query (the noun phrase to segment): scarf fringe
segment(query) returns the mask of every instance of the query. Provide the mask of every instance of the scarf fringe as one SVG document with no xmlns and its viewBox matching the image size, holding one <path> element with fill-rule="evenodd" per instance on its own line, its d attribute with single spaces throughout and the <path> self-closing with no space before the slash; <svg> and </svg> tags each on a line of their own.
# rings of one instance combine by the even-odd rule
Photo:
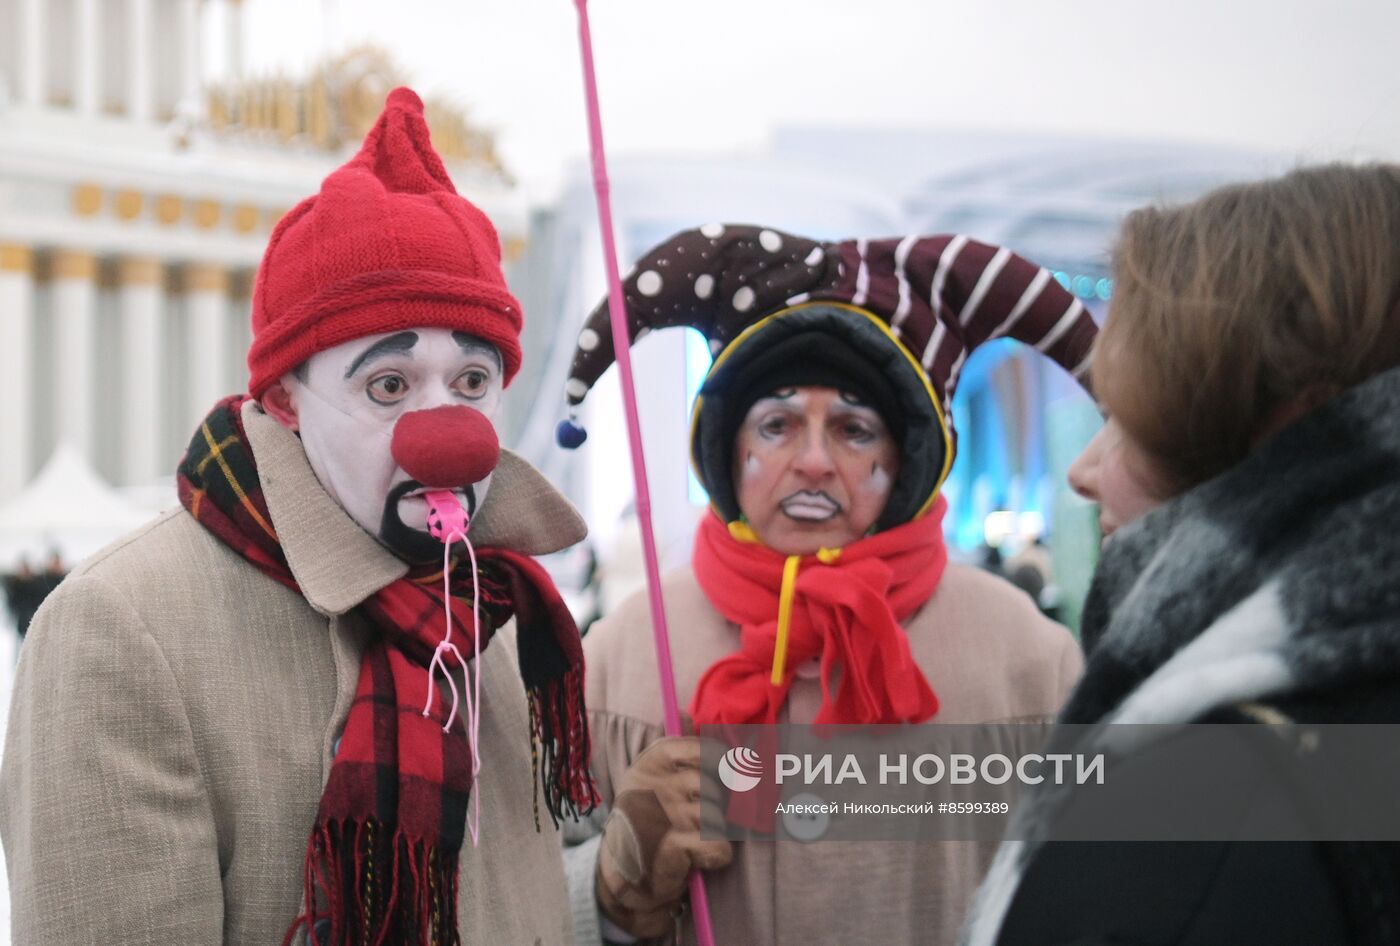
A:
<svg viewBox="0 0 1400 946">
<path fill-rule="evenodd" d="M 578 820 L 592 811 L 601 801 L 590 771 L 591 741 L 584 705 L 583 668 L 572 668 L 562 677 L 528 689 L 529 711 L 532 734 L 532 764 L 535 786 L 535 819 L 537 831 L 540 827 L 539 810 L 540 792 L 543 788 L 545 806 L 556 829 L 565 816 Z"/>
<path fill-rule="evenodd" d="M 389 831 L 380 822 L 343 821 L 319 824 L 308 841 L 304 872 L 304 912 L 296 918 L 284 937 L 283 946 L 290 946 L 299 930 L 306 928 L 308 946 L 461 946 L 457 909 L 458 891 L 458 854 L 442 852 L 437 845 L 409 839 L 402 831 Z"/>
<path fill-rule="evenodd" d="M 400 832 L 397 795 L 381 796 L 374 776 L 361 777 L 340 761 L 333 763 L 304 860 L 304 911 L 287 932 L 288 945 L 304 926 L 313 946 L 341 946 L 371 944 L 455 946 L 460 942 L 456 904 L 458 859 L 463 839 L 462 817 L 438 815 L 438 830 L 420 828 L 411 839 Z M 577 818 L 599 802 L 589 771 L 590 747 L 583 704 L 582 654 L 577 628 L 546 571 L 530 557 L 506 549 L 482 548 L 476 581 L 454 577 L 451 595 L 453 621 L 468 641 L 473 591 L 481 593 L 483 651 L 493 632 L 514 616 L 519 626 L 519 670 L 530 696 L 536 827 L 541 786 L 556 827 L 566 812 Z M 236 395 L 219 402 L 196 431 L 177 473 L 180 501 L 207 530 L 247 562 L 287 587 L 298 591 L 262 494 L 256 459 L 248 444 L 240 412 L 246 399 Z M 406 676 L 425 671 L 441 633 L 442 599 L 435 590 L 443 577 L 439 571 L 426 586 L 417 573 L 383 587 L 360 607 L 382 638 L 362 657 L 359 690 L 396 702 Z M 390 748 L 376 741 L 369 702 L 351 707 L 342 738 L 358 742 L 352 755 L 398 771 L 397 748 L 412 743 L 442 755 L 443 770 L 466 768 L 467 742 L 412 741 L 402 718 Z M 393 655 L 401 656 L 409 666 L 372 669 L 369 662 Z M 464 805 L 470 784 L 440 785 Z M 411 726 L 432 726 L 428 720 L 410 720 Z M 448 752 L 455 753 L 456 766 L 446 765 Z"/>
</svg>

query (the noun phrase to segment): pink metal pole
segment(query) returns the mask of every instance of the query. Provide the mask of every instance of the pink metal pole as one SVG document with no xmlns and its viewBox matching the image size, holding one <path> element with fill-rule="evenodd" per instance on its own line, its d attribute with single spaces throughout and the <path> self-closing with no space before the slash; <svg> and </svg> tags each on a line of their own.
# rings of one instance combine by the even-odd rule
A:
<svg viewBox="0 0 1400 946">
<path fill-rule="evenodd" d="M 586 0 L 574 0 L 578 13 L 593 175 L 606 268 L 610 316 L 616 361 L 619 369 L 633 470 L 637 514 L 642 538 L 649 600 L 665 716 L 665 732 L 671 736 L 681 735 L 681 723 L 652 522 L 650 497 L 631 362 L 627 316 L 615 245 L 610 194 Z M 703 946 L 716 946 L 704 883 L 700 871 L 692 871 L 688 880 L 698 941 Z"/>
</svg>

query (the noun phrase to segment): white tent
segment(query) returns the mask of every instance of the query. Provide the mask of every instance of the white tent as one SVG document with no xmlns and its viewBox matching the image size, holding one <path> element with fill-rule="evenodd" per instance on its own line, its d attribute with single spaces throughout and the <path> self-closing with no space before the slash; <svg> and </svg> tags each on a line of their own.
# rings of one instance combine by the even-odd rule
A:
<svg viewBox="0 0 1400 946">
<path fill-rule="evenodd" d="M 58 551 L 66 564 L 70 566 L 150 518 L 149 513 L 134 505 L 103 480 L 73 447 L 61 444 L 54 452 L 36 478 L 18 495 L 0 509 L 0 568 L 14 567 L 22 555 L 37 565 L 53 551 Z"/>
</svg>

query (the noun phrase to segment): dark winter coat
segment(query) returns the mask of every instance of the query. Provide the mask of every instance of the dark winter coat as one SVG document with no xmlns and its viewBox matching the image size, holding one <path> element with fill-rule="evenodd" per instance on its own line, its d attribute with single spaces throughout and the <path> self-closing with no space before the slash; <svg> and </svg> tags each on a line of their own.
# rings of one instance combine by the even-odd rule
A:
<svg viewBox="0 0 1400 946">
<path fill-rule="evenodd" d="M 1290 721 L 1301 723 L 1398 723 L 1400 713 L 1400 370 L 1393 370 L 1351 390 L 1276 436 L 1227 473 L 1172 500 L 1115 535 L 1106 546 L 1085 609 L 1086 674 L 1060 717 L 1064 723 L 1156 723 Z M 964 937 L 973 946 L 1136 944 L 1400 944 L 1400 845 L 1375 843 L 1122 843 L 1037 842 L 1034 827 L 1027 840 L 1004 843 Z M 1024 825 L 1041 827 L 1054 821 L 1045 792 L 1032 796 L 1020 812 Z"/>
</svg>

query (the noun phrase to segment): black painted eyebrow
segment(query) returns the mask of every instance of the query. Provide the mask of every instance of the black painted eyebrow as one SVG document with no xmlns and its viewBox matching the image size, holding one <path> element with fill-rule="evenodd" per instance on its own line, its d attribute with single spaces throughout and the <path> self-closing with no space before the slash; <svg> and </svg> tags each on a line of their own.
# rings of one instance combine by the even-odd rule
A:
<svg viewBox="0 0 1400 946">
<path fill-rule="evenodd" d="M 834 413 L 855 416 L 866 416 L 871 415 L 880 416 L 879 411 L 871 405 L 856 401 L 847 401 L 843 399 L 832 405 Z"/>
<path fill-rule="evenodd" d="M 498 372 L 504 369 L 499 351 L 495 346 L 485 342 L 475 336 L 459 331 L 452 331 L 452 337 L 464 353 L 469 355 L 479 353 L 489 354 L 495 362 Z"/>
<path fill-rule="evenodd" d="M 376 342 L 358 356 L 351 364 L 345 373 L 345 379 L 351 378 L 362 366 L 371 361 L 389 354 L 409 352 L 416 344 L 418 340 L 417 334 L 413 332 L 400 332 Z"/>
</svg>

